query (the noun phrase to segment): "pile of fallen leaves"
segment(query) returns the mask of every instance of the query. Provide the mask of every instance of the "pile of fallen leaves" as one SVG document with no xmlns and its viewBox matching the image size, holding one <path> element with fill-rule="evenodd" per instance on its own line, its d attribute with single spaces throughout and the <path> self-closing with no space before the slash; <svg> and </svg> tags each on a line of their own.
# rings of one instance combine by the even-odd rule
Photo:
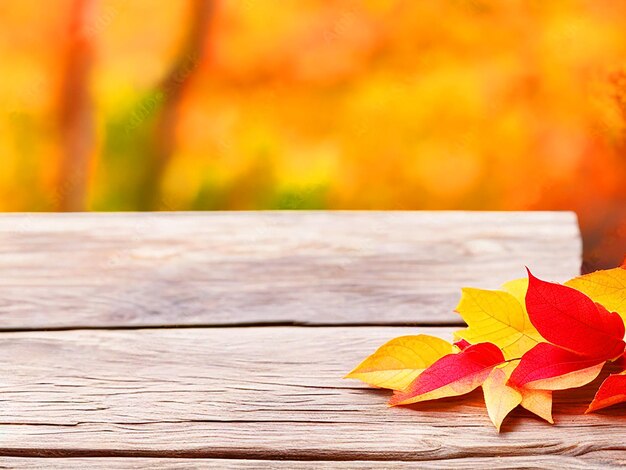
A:
<svg viewBox="0 0 626 470">
<path fill-rule="evenodd" d="M 519 405 L 552 423 L 552 391 L 580 387 L 594 380 L 607 362 L 624 359 L 626 345 L 624 341 L 626 313 L 626 260 L 621 267 L 576 277 L 563 285 L 543 281 L 528 273 L 528 279 L 518 279 L 505 284 L 498 291 L 465 288 L 456 310 L 469 326 L 456 332 L 453 344 L 435 336 L 423 335 L 397 337 L 385 344 L 346 376 L 359 379 L 373 386 L 395 390 L 389 405 L 402 405 L 465 394 L 482 386 L 488 415 L 498 431 L 505 417 Z M 591 412 L 626 400 L 626 370 L 608 376 L 601 385 L 586 412 Z"/>
</svg>

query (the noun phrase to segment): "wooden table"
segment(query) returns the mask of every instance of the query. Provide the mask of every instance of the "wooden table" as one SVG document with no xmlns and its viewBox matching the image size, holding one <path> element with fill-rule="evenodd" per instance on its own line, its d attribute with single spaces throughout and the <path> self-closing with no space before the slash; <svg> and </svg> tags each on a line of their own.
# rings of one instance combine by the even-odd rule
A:
<svg viewBox="0 0 626 470">
<path fill-rule="evenodd" d="M 525 264 L 541 277 L 561 282 L 579 273 L 581 243 L 575 215 L 568 213 L 392 212 L 262 212 L 256 213 L 4 215 L 0 217 L 0 353 L 1 373 L 0 463 L 7 467 L 106 468 L 321 468 L 509 468 L 513 466 L 535 466 L 564 469 L 626 464 L 626 407 L 618 407 L 593 415 L 580 415 L 590 398 L 590 389 L 555 399 L 555 427 L 519 410 L 513 413 L 498 436 L 487 418 L 480 393 L 407 408 L 387 408 L 387 393 L 341 377 L 384 341 L 403 334 L 427 333 L 449 338 L 461 322 L 453 311 L 462 286 L 496 288 L 505 281 L 523 276 Z"/>
</svg>

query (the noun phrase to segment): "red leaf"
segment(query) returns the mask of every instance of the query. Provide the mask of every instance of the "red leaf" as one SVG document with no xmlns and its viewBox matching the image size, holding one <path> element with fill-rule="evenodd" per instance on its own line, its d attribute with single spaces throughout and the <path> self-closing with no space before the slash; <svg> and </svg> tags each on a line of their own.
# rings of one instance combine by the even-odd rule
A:
<svg viewBox="0 0 626 470">
<path fill-rule="evenodd" d="M 535 277 L 528 270 L 529 280 L 529 285 L 526 296 L 526 305 L 530 319 L 543 338 L 554 344 L 583 355 L 594 358 L 603 359 L 614 359 L 624 351 L 624 324 L 619 315 L 600 307 L 585 295 L 575 289 L 558 284 L 543 281 Z"/>
<path fill-rule="evenodd" d="M 606 378 L 598 390 L 594 398 L 585 413 L 589 413 L 618 403 L 626 401 L 626 376 L 624 371 L 620 374 L 613 374 Z"/>
<path fill-rule="evenodd" d="M 522 356 L 520 363 L 513 372 L 509 380 L 509 385 L 519 388 L 524 387 L 533 389 L 552 390 L 559 390 L 581 386 L 596 378 L 606 361 L 580 355 L 548 343 L 539 343 Z"/>
<path fill-rule="evenodd" d="M 467 340 L 463 339 L 460 339 L 460 340 L 453 342 L 454 346 L 458 347 L 461 351 L 466 349 L 466 348 L 470 346 L 470 344 Z"/>
<path fill-rule="evenodd" d="M 469 345 L 459 353 L 446 355 L 434 363 L 417 377 L 404 391 L 396 393 L 390 400 L 391 406 L 415 403 L 421 401 L 465 394 L 473 390 L 482 384 L 489 375 L 493 368 L 504 361 L 504 356 L 498 347 L 490 343 L 480 343 L 473 345 Z"/>
</svg>

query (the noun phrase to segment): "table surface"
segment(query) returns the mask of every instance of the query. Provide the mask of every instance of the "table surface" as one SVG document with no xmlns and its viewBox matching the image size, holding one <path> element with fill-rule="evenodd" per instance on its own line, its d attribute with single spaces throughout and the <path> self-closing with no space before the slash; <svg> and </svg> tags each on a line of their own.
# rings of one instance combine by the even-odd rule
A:
<svg viewBox="0 0 626 470">
<path fill-rule="evenodd" d="M 549 468 L 587 468 L 626 464 L 626 406 L 581 416 L 594 391 L 589 386 L 556 398 L 554 427 L 521 410 L 514 411 L 498 435 L 488 420 L 480 393 L 407 407 L 387 408 L 388 393 L 341 377 L 384 341 L 403 334 L 425 333 L 449 338 L 462 322 L 453 311 L 463 286 L 491 288 L 524 275 L 526 265 L 542 278 L 563 282 L 580 272 L 581 242 L 576 217 L 572 213 L 390 212 L 227 212 L 222 213 L 6 214 L 0 217 L 0 360 L 3 365 L 0 430 L 0 464 L 17 468 L 83 468 L 89 466 L 114 468 L 320 468 L 415 468 L 464 468 L 534 466 Z"/>
</svg>

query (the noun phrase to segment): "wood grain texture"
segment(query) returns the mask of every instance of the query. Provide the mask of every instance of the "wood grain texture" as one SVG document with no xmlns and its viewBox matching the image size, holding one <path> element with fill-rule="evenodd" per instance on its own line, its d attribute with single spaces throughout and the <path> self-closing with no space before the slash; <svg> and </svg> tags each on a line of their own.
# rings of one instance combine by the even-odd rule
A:
<svg viewBox="0 0 626 470">
<path fill-rule="evenodd" d="M 462 286 L 495 288 L 505 281 L 525 275 L 524 264 L 530 267 L 538 276 L 561 282 L 578 274 L 581 261 L 581 242 L 574 213 L 535 212 L 529 213 L 441 212 L 257 212 L 251 213 L 33 214 L 4 214 L 0 216 L 0 329 L 258 324 L 263 323 L 340 324 L 446 324 L 460 322 L 453 312 Z"/>
<path fill-rule="evenodd" d="M 537 456 L 529 457 L 507 457 L 446 459 L 428 462 L 420 462 L 417 468 L 416 462 L 398 461 L 310 461 L 219 459 L 159 458 L 24 458 L 9 457 L 0 458 L 0 468 L 25 469 L 39 469 L 43 468 L 56 470 L 91 469 L 116 469 L 120 470 L 155 469 L 222 469 L 227 470 L 236 469 L 251 470 L 255 469 L 302 470 L 316 470 L 322 468 L 330 468 L 342 470 L 384 470 L 388 469 L 411 470 L 418 469 L 435 470 L 447 469 L 456 470 L 472 470 L 481 469 L 508 470 L 514 468 L 538 468 L 550 470 L 588 470 L 614 468 L 623 468 L 607 462 L 595 464 L 586 459 L 562 456 Z M 621 465 L 626 465 L 624 460 Z"/>
<path fill-rule="evenodd" d="M 389 394 L 340 377 L 384 341 L 399 335 L 419 332 L 451 338 L 452 328 L 348 327 L 260 327 L 252 328 L 165 329 L 100 331 L 96 330 L 3 333 L 0 337 L 0 359 L 4 370 L 1 383 L 0 456 L 101 457 L 153 457 L 333 461 L 353 460 L 374 461 L 453 461 L 467 466 L 494 456 L 505 462 L 535 462 L 530 457 L 543 456 L 546 466 L 618 465 L 626 463 L 626 406 L 617 406 L 599 414 L 581 415 L 592 396 L 593 387 L 586 387 L 575 393 L 557 394 L 555 409 L 556 426 L 551 426 L 521 410 L 515 411 L 498 436 L 488 420 L 480 394 L 390 409 L 386 405 Z"/>
<path fill-rule="evenodd" d="M 0 329 L 35 330 L 0 333 L 0 360 L 5 368 L 0 381 L 0 466 L 12 468 L 320 468 L 413 468 L 417 460 L 421 468 L 508 468 L 517 466 L 551 468 L 596 468 L 626 464 L 626 407 L 616 407 L 601 415 L 579 416 L 594 392 L 590 387 L 557 399 L 554 428 L 523 411 L 516 411 L 499 436 L 490 426 L 480 393 L 406 408 L 387 409 L 388 393 L 340 378 L 384 341 L 399 335 L 419 332 L 451 338 L 452 327 L 248 327 L 133 329 L 138 327 L 215 326 L 254 324 L 354 325 L 412 323 L 430 325 L 460 322 L 452 312 L 462 286 L 492 287 L 524 274 L 524 264 L 546 279 L 564 280 L 579 273 L 581 244 L 575 217 L 571 213 L 265 212 L 259 213 L 0 215 Z M 43 328 L 69 331 L 34 331 Z"/>
</svg>

